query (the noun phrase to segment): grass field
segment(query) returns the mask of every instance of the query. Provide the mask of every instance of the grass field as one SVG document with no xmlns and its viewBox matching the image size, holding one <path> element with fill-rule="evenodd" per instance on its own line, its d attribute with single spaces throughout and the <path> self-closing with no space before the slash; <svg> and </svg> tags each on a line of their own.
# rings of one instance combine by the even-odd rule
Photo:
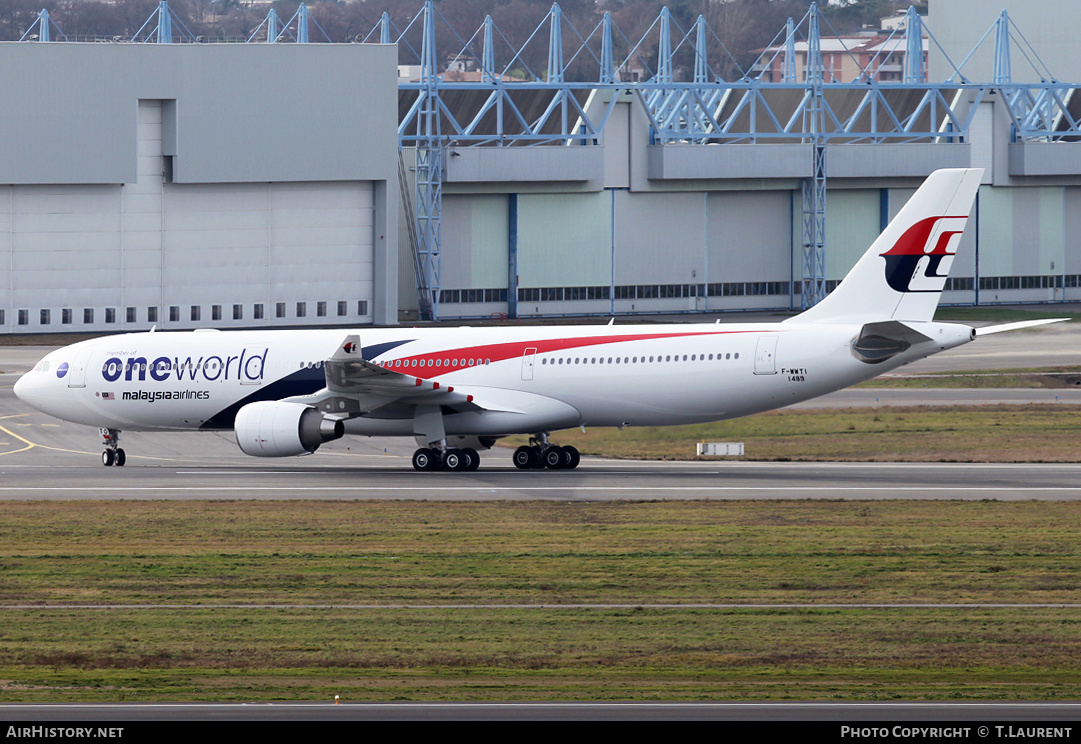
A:
<svg viewBox="0 0 1081 744">
<path fill-rule="evenodd" d="M 860 388 L 910 388 L 992 389 L 1011 388 L 1046 389 L 1073 388 L 1081 385 L 1081 367 L 1047 367 L 1039 368 L 916 374 L 898 373 L 887 374 L 853 386 Z"/>
<path fill-rule="evenodd" d="M 746 457 L 734 459 L 763 460 L 1029 462 L 1081 462 L 1081 405 L 1035 405 L 888 407 L 876 409 L 793 409 L 709 424 L 675 427 L 594 428 L 559 432 L 558 443 L 573 445 L 585 454 L 642 459 L 695 459 L 697 441 L 744 441 Z M 508 447 L 525 443 L 526 438 L 510 438 L 503 441 Z"/>
<path fill-rule="evenodd" d="M 476 503 L 370 502 L 9 502 L 0 504 L 0 618 L 0 697 L 5 700 L 331 699 L 372 700 L 1060 699 L 1081 697 L 1081 607 L 976 606 L 1027 603 L 1061 605 L 1078 603 L 1081 504 L 1066 502 L 830 502 Z M 692 607 L 696 604 L 800 604 L 802 608 Z M 961 603 L 963 608 L 899 607 L 911 603 Z M 57 609 L 72 604 L 100 604 L 102 609 Z"/>
<path fill-rule="evenodd" d="M 544 502 L 26 502 L 0 502 L 0 700 L 10 702 L 205 700 L 495 700 L 1075 700 L 1081 697 L 1081 502 L 885 502 L 817 501 L 574 503 Z M 779 412 L 700 428 L 563 431 L 558 439 L 587 451 L 625 457 L 691 458 L 697 440 L 746 441 L 749 459 L 1081 461 L 1081 407 L 1061 406 Z M 1048 370 L 1028 370 L 961 386 L 1048 386 Z M 943 310 L 939 318 L 1008 321 L 1034 317 L 1031 311 Z M 951 386 L 955 379 L 898 382 L 905 385 Z"/>
</svg>

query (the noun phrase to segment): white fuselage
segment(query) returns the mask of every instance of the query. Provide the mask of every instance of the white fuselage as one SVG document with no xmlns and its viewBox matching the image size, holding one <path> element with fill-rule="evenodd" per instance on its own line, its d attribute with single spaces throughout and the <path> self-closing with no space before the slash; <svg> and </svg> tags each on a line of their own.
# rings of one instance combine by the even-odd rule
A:
<svg viewBox="0 0 1081 744">
<path fill-rule="evenodd" d="M 851 354 L 851 345 L 863 324 L 788 323 L 693 324 L 329 330 L 152 332 L 120 335 L 78 343 L 52 352 L 17 383 L 15 392 L 23 401 L 59 419 L 110 429 L 150 430 L 231 429 L 237 409 L 250 402 L 315 395 L 326 386 L 323 365 L 349 333 L 360 333 L 363 359 L 428 384 L 435 382 L 473 396 L 479 411 L 444 413 L 445 434 L 496 436 L 552 430 L 574 426 L 675 425 L 726 419 L 781 407 L 834 391 L 971 339 L 971 328 L 954 324 L 910 323 L 933 341 L 917 344 L 885 362 L 870 365 Z M 415 432 L 412 410 L 388 405 L 347 419 L 347 433 L 412 436 Z"/>
</svg>

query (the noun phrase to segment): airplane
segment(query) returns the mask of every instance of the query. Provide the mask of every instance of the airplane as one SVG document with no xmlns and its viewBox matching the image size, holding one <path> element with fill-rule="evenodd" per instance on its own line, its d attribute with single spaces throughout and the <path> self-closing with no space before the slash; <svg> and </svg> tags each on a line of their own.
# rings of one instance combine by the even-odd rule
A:
<svg viewBox="0 0 1081 744">
<path fill-rule="evenodd" d="M 411 462 L 416 470 L 476 470 L 482 451 L 508 435 L 530 435 L 529 444 L 515 449 L 512 460 L 518 469 L 574 469 L 580 462 L 578 450 L 548 440 L 552 431 L 585 426 L 663 426 L 718 421 L 771 410 L 833 392 L 986 334 L 1055 322 L 1049 319 L 978 328 L 932 320 L 982 176 L 982 169 L 944 169 L 931 174 L 832 293 L 811 308 L 782 322 L 638 325 L 362 329 L 145 332 L 110 336 L 73 344 L 48 354 L 13 386 L 17 397 L 40 411 L 66 421 L 99 427 L 103 440 L 102 464 L 123 466 L 128 458 L 119 444 L 121 431 L 233 430 L 241 451 L 256 457 L 311 455 L 324 443 L 349 435 L 414 437 L 418 445 Z"/>
</svg>

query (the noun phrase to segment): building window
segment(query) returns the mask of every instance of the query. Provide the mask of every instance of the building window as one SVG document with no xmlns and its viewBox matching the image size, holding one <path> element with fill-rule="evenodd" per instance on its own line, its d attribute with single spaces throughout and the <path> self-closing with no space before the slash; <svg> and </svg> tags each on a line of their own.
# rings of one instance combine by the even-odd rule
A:
<svg viewBox="0 0 1081 744">
<path fill-rule="evenodd" d="M 243 308 L 242 304 L 233 304 L 233 320 L 239 320 L 243 319 Z"/>
<path fill-rule="evenodd" d="M 201 306 L 190 306 L 190 321 L 199 321 L 201 318 Z"/>
<path fill-rule="evenodd" d="M 83 314 L 83 320 L 84 324 L 94 324 L 94 310 L 90 308 L 85 308 Z"/>
<path fill-rule="evenodd" d="M 28 325 L 29 321 L 29 315 L 28 310 L 24 309 L 20 309 L 18 312 L 18 325 L 23 326 Z"/>
<path fill-rule="evenodd" d="M 347 301 L 337 301 L 337 316 L 343 316 L 347 315 Z"/>
<path fill-rule="evenodd" d="M 51 313 L 49 309 L 41 309 L 39 319 L 40 317 L 40 325 L 49 325 L 51 321 Z"/>
<path fill-rule="evenodd" d="M 170 306 L 169 315 L 169 320 L 172 322 L 179 322 L 180 316 L 180 310 L 179 306 Z"/>
<path fill-rule="evenodd" d="M 325 317 L 327 313 L 327 303 L 324 301 L 318 301 L 317 304 L 317 317 Z"/>
<path fill-rule="evenodd" d="M 359 300 L 357 303 L 357 315 L 363 316 L 368 314 L 368 302 L 364 300 Z"/>
<path fill-rule="evenodd" d="M 73 321 L 73 312 L 71 308 L 63 308 L 62 311 L 62 324 L 71 324 Z M 2 324 L 1 320 L 0 324 Z"/>
<path fill-rule="evenodd" d="M 4 325 L 5 323 L 5 313 L 4 309 L 0 309 L 0 325 Z"/>
<path fill-rule="evenodd" d="M 264 307 L 262 303 L 256 303 L 253 307 L 253 318 L 259 320 L 264 318 Z"/>
<path fill-rule="evenodd" d="M 158 307 L 151 306 L 147 308 L 147 321 L 151 323 L 156 323 L 158 320 Z"/>
<path fill-rule="evenodd" d="M 137 313 L 135 307 L 126 307 L 126 323 L 135 323 L 137 319 Z"/>
<path fill-rule="evenodd" d="M 306 302 L 296 302 L 296 318 L 302 318 L 306 317 Z"/>
<path fill-rule="evenodd" d="M 278 302 L 276 305 L 276 318 L 284 318 L 286 314 L 286 303 L 282 302 Z"/>
<path fill-rule="evenodd" d="M 105 308 L 105 323 L 111 324 L 116 322 L 116 308 Z"/>
<path fill-rule="evenodd" d="M 222 305 L 212 305 L 212 320 L 216 321 L 220 321 L 222 318 Z"/>
</svg>

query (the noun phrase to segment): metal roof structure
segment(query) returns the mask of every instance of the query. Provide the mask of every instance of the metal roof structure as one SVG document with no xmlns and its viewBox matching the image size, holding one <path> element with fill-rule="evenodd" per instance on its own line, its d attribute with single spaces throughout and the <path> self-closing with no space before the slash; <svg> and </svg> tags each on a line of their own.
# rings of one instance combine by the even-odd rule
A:
<svg viewBox="0 0 1081 744">
<path fill-rule="evenodd" d="M 665 6 L 638 40 L 625 36 L 607 12 L 585 33 L 574 27 L 556 2 L 523 45 L 512 46 L 489 15 L 469 37 L 449 29 L 462 46 L 447 66 L 436 52 L 436 25 L 451 27 L 432 0 L 428 0 L 404 29 L 398 29 L 386 12 L 362 41 L 399 44 L 399 60 L 419 64 L 419 79 L 399 83 L 399 148 L 416 147 L 416 190 L 403 199 L 412 224 L 411 234 L 422 318 L 439 318 L 442 182 L 448 147 L 590 146 L 599 144 L 618 94 L 631 94 L 649 119 L 651 144 L 801 143 L 814 146 L 803 184 L 803 254 L 801 302 L 809 307 L 825 296 L 824 250 L 827 146 L 832 144 L 965 143 L 979 102 L 993 94 L 1006 103 L 1014 142 L 1081 141 L 1081 102 L 1075 94 L 1078 84 L 1056 80 L 1004 11 L 976 45 L 994 40 L 994 68 L 988 81 L 975 81 L 965 70 L 976 49 L 957 64 L 947 57 L 953 73 L 943 82 L 928 82 L 923 50 L 927 42 L 946 54 L 913 7 L 909 8 L 904 24 L 890 32 L 855 81 L 840 82 L 822 65 L 823 25 L 829 22 L 815 4 L 800 21 L 789 20 L 756 62 L 735 80 L 722 79 L 708 53 L 731 55 L 702 15 L 684 30 Z M 197 41 L 163 0 L 131 42 L 174 43 L 174 22 L 180 41 Z M 273 10 L 248 41 L 309 43 L 307 6 L 283 25 Z M 876 78 L 881 55 L 905 49 L 902 80 L 890 83 Z M 1012 49 L 1040 73 L 1040 83 L 1012 83 Z M 547 44 L 546 68 L 535 72 L 523 61 L 526 48 Z M 475 80 L 458 79 L 444 70 L 459 61 L 480 71 Z M 796 82 L 796 44 L 806 59 L 806 80 Z M 782 60 L 783 82 L 763 79 L 779 55 Z M 50 40 L 47 11 L 36 24 L 38 41 Z M 580 71 L 584 65 L 596 70 L 590 81 L 572 80 L 571 68 Z M 596 91 L 611 91 L 605 103 L 591 102 Z"/>
</svg>

